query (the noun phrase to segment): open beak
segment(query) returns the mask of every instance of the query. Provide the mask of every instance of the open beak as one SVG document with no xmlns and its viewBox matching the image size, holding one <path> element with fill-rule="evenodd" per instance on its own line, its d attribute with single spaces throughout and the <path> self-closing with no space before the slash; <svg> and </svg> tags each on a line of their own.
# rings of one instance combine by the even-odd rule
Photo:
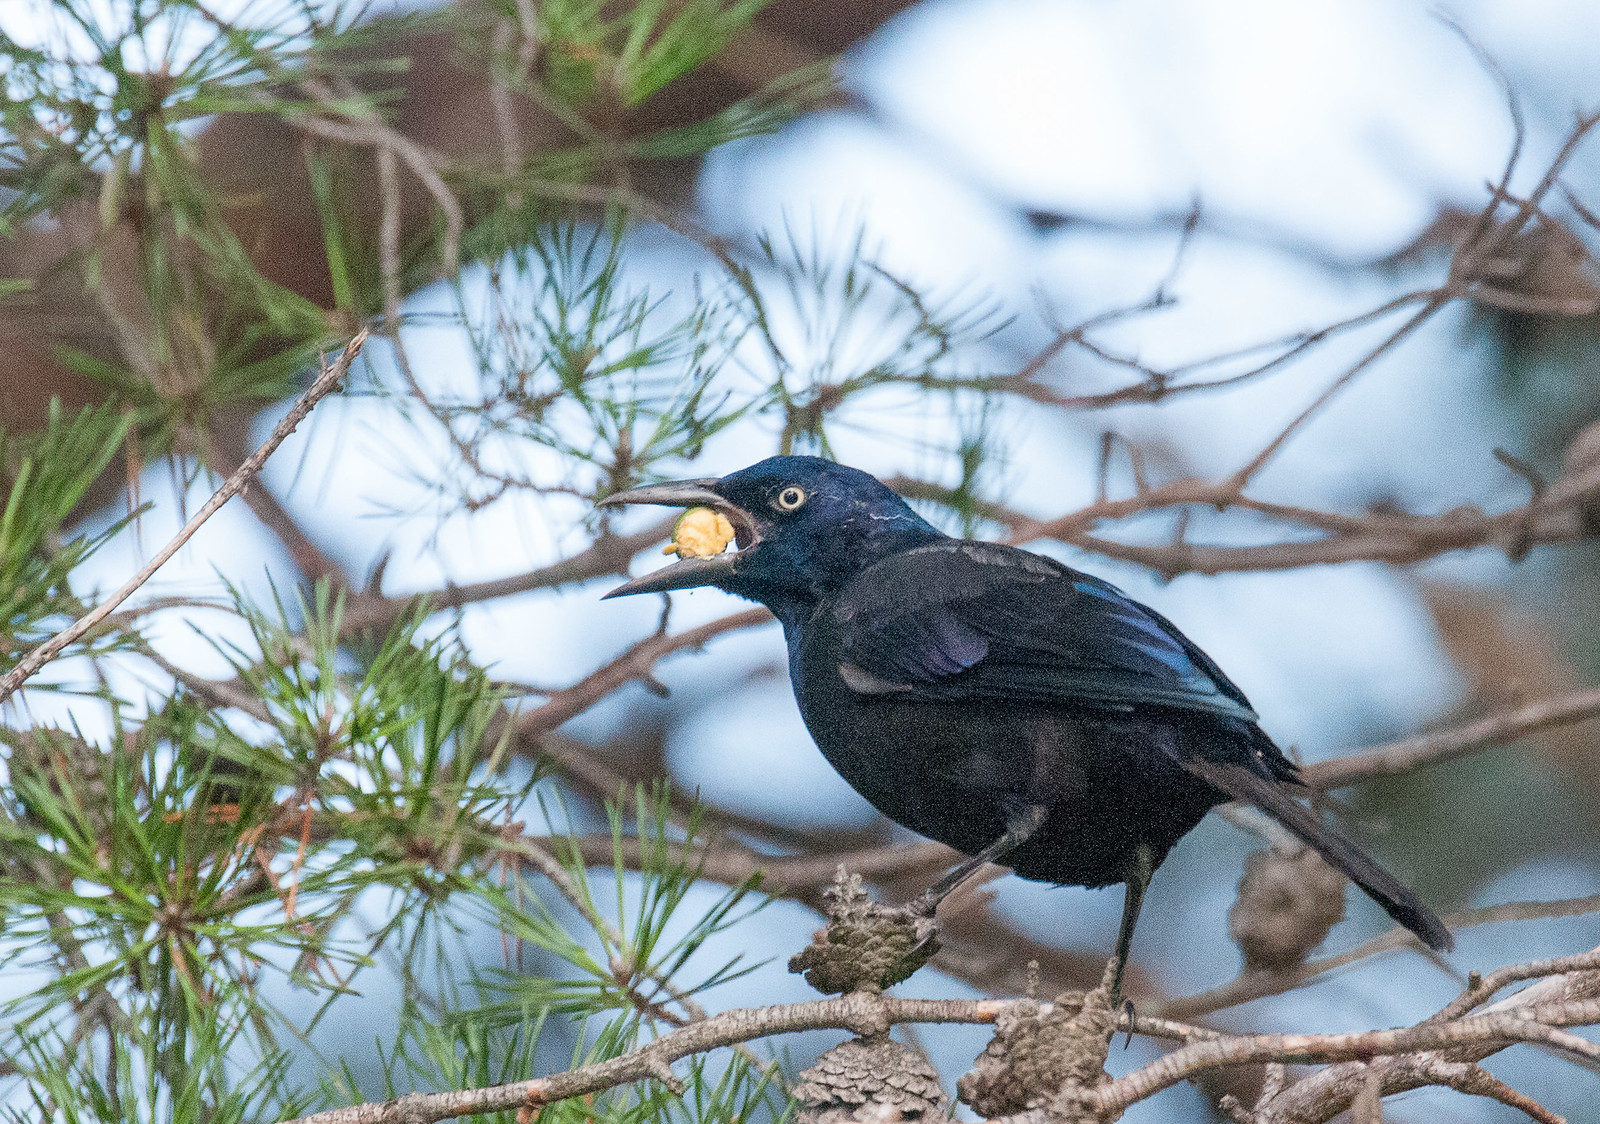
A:
<svg viewBox="0 0 1600 1124">
<path fill-rule="evenodd" d="M 647 485 L 614 494 L 598 502 L 601 507 L 646 504 L 685 508 L 705 506 L 724 514 L 734 526 L 738 549 L 746 549 L 759 540 L 751 516 L 713 490 L 718 481 L 715 477 Z M 606 594 L 602 599 L 715 585 L 733 574 L 738 555 L 735 550 L 712 556 L 685 558 L 651 573 L 635 579 Z"/>
</svg>

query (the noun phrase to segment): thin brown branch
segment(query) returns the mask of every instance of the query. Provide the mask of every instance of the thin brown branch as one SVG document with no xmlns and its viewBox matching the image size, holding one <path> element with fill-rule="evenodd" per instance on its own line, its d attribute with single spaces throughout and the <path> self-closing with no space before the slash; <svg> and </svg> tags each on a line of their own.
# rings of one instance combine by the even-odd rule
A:
<svg viewBox="0 0 1600 1124">
<path fill-rule="evenodd" d="M 1448 281 L 1402 325 L 1341 374 L 1227 482 L 1234 491 L 1240 492 L 1306 423 L 1362 374 L 1395 348 L 1454 299 L 1473 293 L 1485 280 L 1489 265 L 1538 213 L 1542 202 L 1558 181 L 1563 169 L 1600 119 L 1598 114 L 1580 117 L 1534 189 L 1507 220 L 1496 224 L 1495 217 L 1520 153 L 1522 138 L 1520 128 L 1500 186 L 1492 193 L 1471 236 L 1458 249 L 1451 262 Z"/>
<path fill-rule="evenodd" d="M 840 865 L 872 881 L 912 874 L 929 876 L 954 864 L 961 856 L 945 845 L 928 841 L 812 855 L 764 855 L 733 840 L 720 840 L 705 845 L 667 844 L 666 861 L 692 867 L 699 877 L 733 887 L 759 875 L 761 893 L 784 897 L 809 896 L 809 892 L 831 883 Z M 553 878 L 551 852 L 573 851 L 587 866 L 608 866 L 619 860 L 627 869 L 640 869 L 647 847 L 635 837 L 623 837 L 619 843 L 609 833 L 552 838 L 522 837 L 507 850 L 520 855 L 522 843 L 530 848 L 524 859 L 542 873 Z"/>
<path fill-rule="evenodd" d="M 1455 294 L 1447 290 L 1441 290 L 1429 299 L 1403 323 L 1329 384 L 1321 393 L 1273 437 L 1256 455 L 1229 478 L 1226 487 L 1240 494 L 1246 486 L 1303 426 L 1354 381 L 1418 330 L 1451 301 Z"/>
<path fill-rule="evenodd" d="M 556 731 L 517 739 L 515 749 L 519 755 L 551 764 L 577 789 L 598 802 L 618 801 L 625 810 L 631 809 L 636 783 L 649 777 L 620 771 L 603 760 L 604 749 Z M 857 836 L 862 845 L 875 845 L 884 833 L 874 828 L 848 833 L 831 831 L 822 836 L 731 811 L 698 804 L 688 793 L 673 787 L 667 794 L 671 814 L 681 827 L 693 813 L 701 816 L 704 827 L 722 833 L 733 832 L 782 848 L 812 852 L 832 851 L 841 844 L 841 833 Z M 737 841 L 730 838 L 715 845 L 734 845 Z"/>
<path fill-rule="evenodd" d="M 1181 395 L 1232 388 L 1283 368 L 1331 338 L 1366 325 L 1415 303 L 1439 301 L 1439 308 L 1450 301 L 1439 288 L 1404 293 L 1360 314 L 1278 341 L 1279 352 L 1248 369 L 1214 378 L 1185 382 L 1176 381 L 1183 371 L 1213 366 L 1235 356 L 1225 355 L 1203 359 L 1168 370 L 1153 369 L 1105 352 L 1082 334 L 1087 327 L 1062 332 L 1015 374 L 987 380 L 993 388 L 1045 405 L 1071 410 L 1096 410 L 1129 403 L 1156 404 Z M 1144 377 L 1108 391 L 1083 394 L 1065 394 L 1037 381 L 1039 369 L 1073 343 L 1105 362 L 1141 370 Z M 1374 361 L 1407 334 L 1413 326 L 1403 326 L 1370 357 Z M 1413 314 L 1423 320 L 1438 310 L 1434 308 L 1425 315 Z M 1127 312 L 1147 311 L 1144 305 Z M 1260 345 L 1250 350 L 1260 352 Z"/>
<path fill-rule="evenodd" d="M 1219 986 L 1185 997 L 1146 1004 L 1151 1011 L 1178 1018 L 1193 1018 L 1304 987 L 1337 970 L 1385 952 L 1420 948 L 1413 935 L 1399 926 L 1344 952 L 1304 963 L 1292 971 L 1278 973 L 1246 972 Z M 1600 895 L 1548 901 L 1519 901 L 1451 913 L 1442 920 L 1453 931 L 1485 924 L 1587 915 L 1600 912 Z"/>
<path fill-rule="evenodd" d="M 1521 507 L 1493 515 L 1471 506 L 1432 516 L 1375 512 L 1358 517 L 1262 503 L 1243 495 L 1246 485 L 1307 421 L 1352 382 L 1452 300 L 1472 295 L 1492 271 L 1497 256 L 1537 213 L 1541 201 L 1600 116 L 1580 117 L 1536 189 L 1525 200 L 1511 200 L 1500 190 L 1493 192 L 1471 237 L 1456 250 L 1447 282 L 1437 289 L 1406 295 L 1346 324 L 1354 324 L 1420 299 L 1423 305 L 1343 373 L 1245 465 L 1224 481 L 1178 480 L 1120 500 L 1103 497 L 1081 510 L 1050 519 L 1033 518 L 993 504 L 980 506 L 980 514 L 1005 524 L 1011 543 L 1050 537 L 1108 556 L 1145 565 L 1170 578 L 1179 574 L 1282 569 L 1360 560 L 1402 564 L 1418 562 L 1449 551 L 1492 545 L 1518 560 L 1533 545 L 1594 537 L 1595 529 L 1583 512 L 1600 487 L 1600 471 L 1574 471 Z M 1195 545 L 1181 537 L 1166 545 L 1127 544 L 1089 534 L 1097 524 L 1155 510 L 1199 506 L 1244 508 L 1324 533 L 1317 538 L 1239 547 Z M 1170 393 L 1170 381 L 1164 372 L 1148 372 L 1144 381 L 1115 394 L 1132 391 Z M 1046 359 L 1082 336 L 1085 326 L 1065 331 L 1039 356 Z M 1011 389 L 1032 394 L 1045 393 L 1055 406 L 1066 402 L 1051 392 L 1026 389 L 1036 365 L 1018 373 L 1029 377 Z M 907 494 L 937 497 L 941 490 L 918 482 L 900 481 Z M 1495 222 L 1496 211 L 1508 201 L 1517 207 L 1510 219 Z"/>
<path fill-rule="evenodd" d="M 520 737 L 534 737 L 557 728 L 625 684 L 650 677 L 656 664 L 667 656 L 681 651 L 698 649 L 715 637 L 728 632 L 765 624 L 773 619 L 768 609 L 758 608 L 738 612 L 676 634 L 658 633 L 634 645 L 619 656 L 578 683 L 550 696 L 545 703 L 518 717 L 517 728 Z"/>
<path fill-rule="evenodd" d="M 30 677 L 94 627 L 150 579 L 223 505 L 249 485 L 266 461 L 320 401 L 340 384 L 368 336 L 364 328 L 351 339 L 335 363 L 324 367 L 312 385 L 281 420 L 263 444 L 238 467 L 175 536 L 142 567 L 100 605 L 32 651 L 0 681 L 0 703 L 8 698 Z"/>
<path fill-rule="evenodd" d="M 1434 516 L 1388 511 L 1351 515 L 1260 501 L 1236 492 L 1232 483 L 1186 478 L 1158 485 L 1129 497 L 1104 499 L 1054 518 L 1038 518 L 989 501 L 976 504 L 976 513 L 1005 527 L 1004 541 L 1017 545 L 1048 537 L 1101 555 L 1148 567 L 1168 579 L 1184 574 L 1281 570 L 1358 561 L 1412 564 L 1451 552 L 1489 546 L 1520 557 L 1530 546 L 1594 539 L 1596 531 L 1586 512 L 1600 492 L 1600 465 L 1558 477 L 1543 494 L 1525 504 L 1496 513 L 1465 505 Z M 1188 508 L 1244 509 L 1324 534 L 1319 537 L 1247 546 L 1216 546 L 1180 541 L 1158 545 L 1125 543 L 1088 533 L 1098 524 L 1156 511 Z M 898 477 L 889 482 L 906 497 L 949 501 L 950 490 L 922 481 Z"/>
<path fill-rule="evenodd" d="M 1437 1058 L 1424 1058 L 1419 1069 L 1435 1083 L 1467 1094 L 1489 1098 L 1519 1110 L 1541 1124 L 1566 1124 L 1565 1119 L 1545 1108 L 1537 1102 L 1502 1082 L 1476 1064 L 1452 1062 Z"/>
<path fill-rule="evenodd" d="M 1583 721 L 1600 715 L 1600 688 L 1589 688 L 1508 709 L 1450 729 L 1416 735 L 1355 754 L 1315 763 L 1302 768 L 1302 777 L 1312 787 L 1326 791 L 1459 758 L 1480 749 L 1509 742 L 1553 726 Z"/>
<path fill-rule="evenodd" d="M 551 589 L 611 574 L 624 573 L 631 559 L 639 552 L 669 535 L 673 523 L 670 519 L 626 535 L 603 534 L 581 551 L 550 565 L 507 577 L 459 585 L 450 585 L 430 592 L 384 597 L 367 595 L 359 597 L 347 608 L 343 624 L 347 631 L 386 627 L 420 598 L 426 598 L 430 607 L 436 610 L 451 610 L 484 601 L 542 589 Z"/>
</svg>

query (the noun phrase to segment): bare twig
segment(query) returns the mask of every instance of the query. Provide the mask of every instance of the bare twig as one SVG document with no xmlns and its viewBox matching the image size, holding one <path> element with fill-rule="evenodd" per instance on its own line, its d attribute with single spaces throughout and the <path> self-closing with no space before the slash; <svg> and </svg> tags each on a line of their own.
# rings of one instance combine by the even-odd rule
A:
<svg viewBox="0 0 1600 1124">
<path fill-rule="evenodd" d="M 686 650 L 698 649 L 710 640 L 724 633 L 767 623 L 773 619 L 768 609 L 760 608 L 740 611 L 677 634 L 658 633 L 636 644 L 619 656 L 578 683 L 549 697 L 546 702 L 518 717 L 518 734 L 530 738 L 556 728 L 586 710 L 599 700 L 627 683 L 650 677 L 655 664 L 667 655 Z"/>
<path fill-rule="evenodd" d="M 249 485 L 269 457 L 305 418 L 319 401 L 334 390 L 344 378 L 368 335 L 364 328 L 350 340 L 337 360 L 331 365 L 326 364 L 312 385 L 276 426 L 265 442 L 234 471 L 183 528 L 137 572 L 97 607 L 32 651 L 0 681 L 0 703 L 10 697 L 27 679 L 93 628 L 152 577 L 223 505 Z"/>
<path fill-rule="evenodd" d="M 1337 970 L 1385 952 L 1420 947 L 1409 931 L 1398 926 L 1345 952 L 1304 963 L 1292 971 L 1279 973 L 1245 972 L 1220 986 L 1185 997 L 1145 1004 L 1149 1010 L 1177 1018 L 1193 1018 L 1303 987 Z M 1600 912 L 1600 895 L 1545 901 L 1519 901 L 1452 913 L 1443 919 L 1453 931 L 1485 924 L 1579 916 Z"/>
<path fill-rule="evenodd" d="M 1422 1059 L 1419 1069 L 1434 1083 L 1468 1094 L 1489 1098 L 1521 1111 L 1540 1124 L 1566 1124 L 1565 1119 L 1545 1108 L 1537 1102 L 1502 1082 L 1480 1066 L 1472 1063 L 1452 1062 L 1439 1058 L 1430 1057 Z"/>
<path fill-rule="evenodd" d="M 1587 720 L 1600 715 L 1600 688 L 1588 688 L 1495 713 L 1461 726 L 1410 737 L 1355 754 L 1315 763 L 1303 768 L 1302 775 L 1308 785 L 1323 790 L 1329 790 L 1454 759 L 1483 748 L 1505 743 L 1553 726 Z"/>
<path fill-rule="evenodd" d="M 1501 182 L 1481 212 L 1476 227 L 1452 259 L 1448 281 L 1403 324 L 1339 376 L 1258 453 L 1228 480 L 1230 486 L 1241 492 L 1283 446 L 1307 422 L 1378 360 L 1386 355 L 1454 299 L 1469 295 L 1484 281 L 1488 266 L 1539 212 L 1540 205 L 1559 180 L 1560 174 L 1600 119 L 1600 114 L 1580 116 L 1535 188 L 1506 221 L 1497 224 L 1494 220 L 1521 152 L 1522 132 L 1520 113 L 1512 99 L 1517 136 Z"/>
<path fill-rule="evenodd" d="M 240 497 L 256 517 L 286 548 L 303 575 L 313 581 L 327 578 L 342 585 L 346 580 L 343 569 L 316 544 L 267 486 L 245 488 Z M 230 427 L 214 439 L 205 430 L 195 429 L 188 436 L 208 467 L 225 477 L 236 471 L 247 455 L 245 451 L 247 436 L 241 429 L 236 434 Z"/>
<path fill-rule="evenodd" d="M 1532 962 L 1505 967 L 1482 977 L 1474 977 L 1466 991 L 1435 1015 L 1428 1021 L 1443 1021 L 1463 1016 L 1483 1003 L 1509 984 L 1526 980 L 1578 971 L 1600 969 L 1600 950 L 1587 953 Z"/>
<path fill-rule="evenodd" d="M 425 598 L 431 608 L 439 610 L 457 609 L 483 601 L 543 589 L 551 589 L 611 574 L 624 573 L 630 560 L 639 552 L 669 535 L 673 521 L 669 519 L 627 535 L 604 534 L 597 538 L 585 549 L 550 565 L 512 576 L 459 585 L 452 585 L 426 592 L 388 597 L 366 595 L 357 598 L 347 609 L 343 624 L 348 631 L 385 627 L 420 599 Z"/>
<path fill-rule="evenodd" d="M 1434 516 L 1386 511 L 1352 515 L 1257 500 L 1238 492 L 1232 483 L 1186 478 L 1151 487 L 1126 498 L 1107 498 L 1053 518 L 1037 518 L 992 502 L 978 502 L 976 513 L 1005 527 L 1005 540 L 1016 545 L 1048 537 L 1109 557 L 1149 567 L 1168 579 L 1182 574 L 1280 570 L 1357 561 L 1410 564 L 1455 551 L 1492 545 L 1514 556 L 1533 545 L 1592 539 L 1597 532 L 1586 514 L 1600 492 L 1600 465 L 1564 474 L 1526 504 L 1493 514 L 1467 505 Z M 1186 508 L 1243 509 L 1325 534 L 1321 537 L 1247 546 L 1214 546 L 1181 541 L 1161 545 L 1124 543 L 1088 533 L 1099 524 L 1154 511 Z M 894 478 L 888 482 L 905 496 L 944 502 L 951 498 L 949 489 L 912 478 Z"/>
<path fill-rule="evenodd" d="M 954 864 L 961 856 L 945 845 L 928 841 L 849 851 L 788 856 L 763 855 L 730 839 L 698 845 L 667 844 L 666 861 L 691 867 L 699 876 L 724 885 L 737 885 L 759 874 L 761 892 L 776 896 L 798 896 L 832 882 L 840 865 L 872 881 L 912 873 L 931 874 Z M 564 896 L 577 888 L 563 886 L 552 871 L 565 872 L 550 852 L 569 849 L 589 866 L 609 866 L 618 860 L 628 869 L 640 869 L 647 846 L 631 836 L 617 841 L 609 833 L 543 839 L 521 835 L 508 848 L 508 854 L 522 855 L 525 861 L 557 883 Z"/>
</svg>

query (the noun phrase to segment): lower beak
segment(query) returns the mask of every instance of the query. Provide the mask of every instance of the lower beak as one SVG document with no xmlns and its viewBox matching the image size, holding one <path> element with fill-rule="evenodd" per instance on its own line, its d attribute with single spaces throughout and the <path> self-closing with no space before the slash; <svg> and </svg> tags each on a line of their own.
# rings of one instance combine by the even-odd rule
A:
<svg viewBox="0 0 1600 1124">
<path fill-rule="evenodd" d="M 714 477 L 642 486 L 614 494 L 600 501 L 597 506 L 620 506 L 634 504 L 646 504 L 686 508 L 700 506 L 710 507 L 727 515 L 737 528 L 743 529 L 749 526 L 748 516 L 712 489 L 719 481 Z M 629 582 L 606 594 L 602 599 L 639 594 L 718 585 L 733 573 L 738 554 L 732 550 L 715 556 L 686 558 Z M 747 536 L 741 532 L 740 541 L 745 544 Z"/>
</svg>

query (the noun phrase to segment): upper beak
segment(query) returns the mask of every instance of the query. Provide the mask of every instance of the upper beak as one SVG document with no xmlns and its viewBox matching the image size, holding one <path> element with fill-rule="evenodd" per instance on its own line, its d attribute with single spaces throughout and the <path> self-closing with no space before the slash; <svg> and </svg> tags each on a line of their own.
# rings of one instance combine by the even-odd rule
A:
<svg viewBox="0 0 1600 1124">
<path fill-rule="evenodd" d="M 613 494 L 599 501 L 597 505 L 601 507 L 641 504 L 682 507 L 707 506 L 726 510 L 731 505 L 712 489 L 720 482 L 718 478 L 701 478 L 646 485 Z"/>
<path fill-rule="evenodd" d="M 647 485 L 614 494 L 600 501 L 597 506 L 619 506 L 633 504 L 648 504 L 686 508 L 700 506 L 710 507 L 727 515 L 738 531 L 738 541 L 741 548 L 754 542 L 749 516 L 712 489 L 720 482 L 716 477 Z M 702 558 L 685 558 L 651 573 L 630 581 L 605 595 L 602 599 L 645 593 L 651 593 L 713 585 L 733 573 L 738 553 L 730 552 Z"/>
</svg>

